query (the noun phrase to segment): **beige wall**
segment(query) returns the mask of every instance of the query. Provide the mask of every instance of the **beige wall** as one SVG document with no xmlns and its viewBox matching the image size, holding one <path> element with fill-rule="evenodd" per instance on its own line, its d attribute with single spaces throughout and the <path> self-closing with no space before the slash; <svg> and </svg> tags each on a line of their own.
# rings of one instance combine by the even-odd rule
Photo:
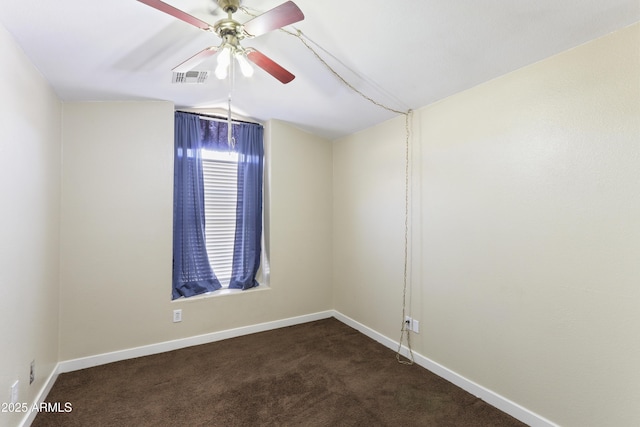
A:
<svg viewBox="0 0 640 427">
<path fill-rule="evenodd" d="M 10 386 L 19 379 L 19 402 L 31 403 L 42 388 L 58 361 L 58 280 L 61 147 L 61 104 L 47 83 L 29 61 L 4 28 L 0 25 L 0 51 L 3 55 L 0 71 L 0 198 L 2 206 L 0 210 L 0 311 L 1 315 L 0 330 L 0 403 L 9 402 Z M 0 426 L 17 425 L 24 413 L 0 413 Z M 36 362 L 36 380 L 29 386 L 29 367 L 32 360 Z"/>
<path fill-rule="evenodd" d="M 640 339 L 640 25 L 636 25 L 492 81 L 415 112 L 412 147 L 411 313 L 421 324 L 421 333 L 411 337 L 415 351 L 562 426 L 640 425 Z M 334 305 L 336 309 L 397 341 L 401 319 L 404 121 L 401 117 L 334 143 Z"/>
<path fill-rule="evenodd" d="M 94 355 L 327 310 L 331 308 L 331 144 L 278 122 L 271 123 L 266 130 L 267 151 L 271 162 L 271 201 L 270 224 L 271 274 L 270 289 L 250 291 L 235 295 L 171 302 L 171 277 L 173 148 L 173 104 L 161 102 L 67 103 L 64 107 L 64 160 L 62 209 L 60 359 L 65 360 Z M 172 309 L 183 309 L 183 322 L 172 324 Z"/>
<path fill-rule="evenodd" d="M 334 226 L 333 230 L 334 260 L 333 282 L 334 286 L 334 309 L 393 339 L 399 339 L 396 333 L 401 324 L 403 273 L 405 184 L 405 149 L 404 120 L 387 123 L 359 133 L 334 143 Z"/>
<path fill-rule="evenodd" d="M 267 155 L 269 159 L 270 205 L 269 231 L 270 235 L 271 279 L 272 297 L 264 302 L 272 313 L 270 317 L 275 319 L 308 314 L 332 308 L 332 290 L 331 283 L 332 261 L 332 146 L 328 141 L 301 131 L 274 119 L 267 126 Z"/>
</svg>

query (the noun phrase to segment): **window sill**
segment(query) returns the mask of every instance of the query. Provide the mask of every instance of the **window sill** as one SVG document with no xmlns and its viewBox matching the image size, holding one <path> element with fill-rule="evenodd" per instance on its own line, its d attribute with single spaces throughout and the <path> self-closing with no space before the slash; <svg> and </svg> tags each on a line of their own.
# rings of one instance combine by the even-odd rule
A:
<svg viewBox="0 0 640 427">
<path fill-rule="evenodd" d="M 198 295 L 187 298 L 182 297 L 171 301 L 172 303 L 179 302 L 187 302 L 205 300 L 205 299 L 221 297 L 251 293 L 269 290 L 270 289 L 268 286 L 261 284 L 262 285 L 246 290 L 236 289 L 232 289 L 224 288 L 219 290 Z"/>
</svg>

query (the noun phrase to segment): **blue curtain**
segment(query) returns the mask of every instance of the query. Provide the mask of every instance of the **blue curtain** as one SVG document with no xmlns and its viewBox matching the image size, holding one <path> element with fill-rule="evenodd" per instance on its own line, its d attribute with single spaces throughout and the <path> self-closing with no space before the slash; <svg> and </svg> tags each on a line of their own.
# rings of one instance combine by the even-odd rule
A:
<svg viewBox="0 0 640 427">
<path fill-rule="evenodd" d="M 187 297 L 220 289 L 221 285 L 210 266 L 206 250 L 204 206 L 203 174 L 201 156 L 201 149 L 202 143 L 200 121 L 197 115 L 175 112 L 174 187 L 173 258 L 173 287 L 172 298 Z"/>
<path fill-rule="evenodd" d="M 200 121 L 200 126 L 202 138 L 202 147 L 208 150 L 221 151 L 236 151 L 236 149 L 232 147 L 230 149 L 228 142 L 228 123 L 216 120 L 208 120 L 204 119 Z M 239 138 L 239 124 L 232 124 L 232 138 L 237 141 Z"/>
<path fill-rule="evenodd" d="M 259 125 L 242 123 L 237 125 L 237 135 L 235 149 L 238 153 L 238 189 L 236 213 L 236 227 L 232 271 L 232 277 L 228 288 L 243 289 L 248 289 L 259 285 L 255 278 L 260 265 L 262 226 L 262 206 L 263 162 L 264 153 L 263 144 L 263 127 Z"/>
</svg>

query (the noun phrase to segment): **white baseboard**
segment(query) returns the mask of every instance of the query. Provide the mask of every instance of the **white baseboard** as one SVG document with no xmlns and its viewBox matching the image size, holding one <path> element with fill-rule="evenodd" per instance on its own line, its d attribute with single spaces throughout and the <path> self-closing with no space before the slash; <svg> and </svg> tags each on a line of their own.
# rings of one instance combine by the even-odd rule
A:
<svg viewBox="0 0 640 427">
<path fill-rule="evenodd" d="M 36 396 L 34 400 L 34 404 L 40 406 L 41 403 L 44 402 L 55 382 L 58 376 L 58 368 L 59 364 L 57 364 L 52 371 Z M 33 422 L 38 412 L 36 411 L 29 411 L 22 420 L 19 425 L 21 427 L 26 427 L 30 426 Z"/>
<path fill-rule="evenodd" d="M 430 359 L 413 351 L 413 358 L 415 363 L 443 378 L 524 423 L 533 427 L 559 427 L 555 423 L 488 389 L 466 378 Z M 333 317 L 389 348 L 395 351 L 398 351 L 399 343 L 334 310 Z M 400 352 L 404 357 L 409 357 L 409 351 L 407 347 L 402 345 Z"/>
<path fill-rule="evenodd" d="M 59 374 L 129 359 L 156 354 L 188 347 L 285 327 L 333 317 L 394 351 L 398 351 L 399 343 L 350 318 L 335 310 L 321 312 L 217 332 L 144 346 L 60 362 L 51 374 L 37 397 L 38 404 L 44 401 Z M 413 356 L 415 363 L 443 378 L 506 413 L 532 427 L 559 427 L 555 424 L 544 418 L 500 395 L 413 351 Z M 36 413 L 31 413 L 21 423 L 21 427 L 27 427 L 32 423 Z M 400 352 L 404 357 L 409 357 L 409 350 L 404 346 L 400 346 Z"/>
<path fill-rule="evenodd" d="M 306 315 L 237 328 L 201 335 L 164 342 L 81 358 L 63 361 L 58 364 L 58 373 L 64 373 L 124 360 L 161 353 L 174 350 L 218 341 L 264 331 L 286 327 L 332 317 L 334 311 L 326 311 Z"/>
</svg>

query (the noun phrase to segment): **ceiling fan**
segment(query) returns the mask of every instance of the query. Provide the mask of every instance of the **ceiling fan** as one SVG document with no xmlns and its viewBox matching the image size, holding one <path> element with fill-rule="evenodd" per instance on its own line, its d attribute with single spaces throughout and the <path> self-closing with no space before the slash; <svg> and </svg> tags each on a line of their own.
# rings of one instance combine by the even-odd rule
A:
<svg viewBox="0 0 640 427">
<path fill-rule="evenodd" d="M 159 0 L 138 0 L 138 1 L 170 15 L 205 31 L 217 34 L 223 42 L 218 46 L 211 46 L 199 52 L 174 68 L 174 72 L 187 72 L 206 59 L 219 52 L 215 74 L 220 79 L 225 79 L 229 72 L 229 68 L 235 59 L 238 63 L 244 76 L 249 76 L 253 74 L 253 69 L 248 61 L 250 61 L 286 85 L 296 77 L 284 68 L 254 48 L 249 47 L 245 48 L 240 43 L 243 39 L 257 37 L 266 33 L 300 21 L 304 19 L 304 14 L 293 1 L 288 1 L 242 24 L 232 18 L 232 14 L 236 12 L 240 6 L 241 0 L 217 0 L 218 5 L 227 13 L 227 18 L 217 21 L 213 26 L 185 12 Z"/>
</svg>

